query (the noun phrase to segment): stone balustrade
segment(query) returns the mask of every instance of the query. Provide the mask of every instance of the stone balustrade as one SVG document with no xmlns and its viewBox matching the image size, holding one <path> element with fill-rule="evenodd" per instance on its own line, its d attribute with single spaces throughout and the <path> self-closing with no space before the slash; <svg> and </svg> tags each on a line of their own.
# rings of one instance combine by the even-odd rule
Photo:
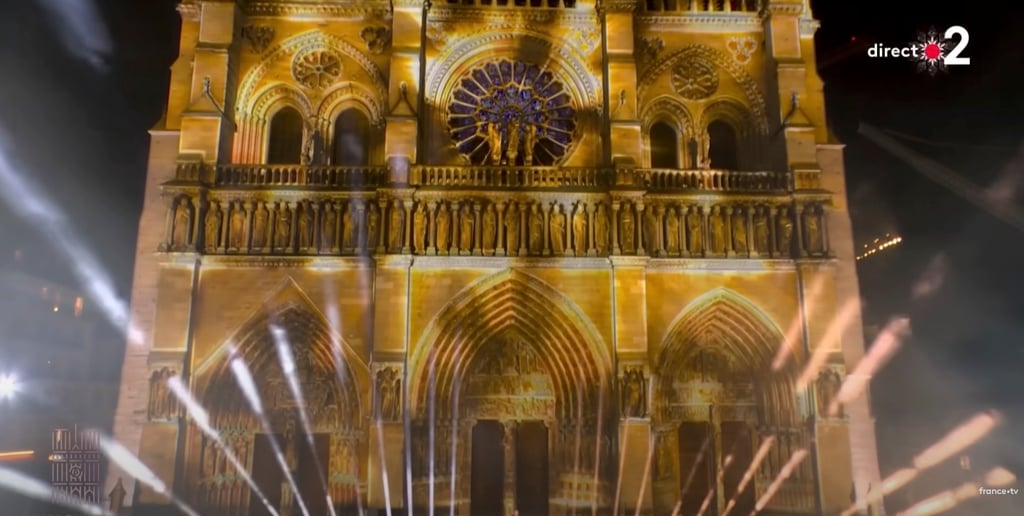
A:
<svg viewBox="0 0 1024 516">
<path fill-rule="evenodd" d="M 676 13 L 680 14 L 701 13 L 758 13 L 763 2 L 759 0 L 643 0 L 639 2 L 644 13 Z"/>
</svg>

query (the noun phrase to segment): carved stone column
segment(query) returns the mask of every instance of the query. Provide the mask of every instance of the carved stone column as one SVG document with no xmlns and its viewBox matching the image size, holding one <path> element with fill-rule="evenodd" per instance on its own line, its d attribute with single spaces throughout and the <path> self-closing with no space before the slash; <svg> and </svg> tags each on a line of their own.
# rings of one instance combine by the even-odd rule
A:
<svg viewBox="0 0 1024 516">
<path fill-rule="evenodd" d="M 407 199 L 402 201 L 405 213 L 403 227 L 403 244 L 401 250 L 401 254 L 412 254 L 412 248 L 413 211 L 414 203 L 413 199 Z"/>
<path fill-rule="evenodd" d="M 458 256 L 460 251 L 459 245 L 461 240 L 461 208 L 458 200 L 452 200 L 450 208 L 450 228 L 451 232 L 449 245 L 450 243 L 449 256 Z"/>
<path fill-rule="evenodd" d="M 389 217 L 389 202 L 382 198 L 378 200 L 378 221 L 375 235 L 373 235 L 375 241 L 373 244 L 376 254 L 382 254 L 386 253 L 386 234 L 390 228 Z"/>
<path fill-rule="evenodd" d="M 550 235 L 550 217 L 552 209 L 552 205 L 548 204 L 541 204 L 541 208 L 543 217 L 543 249 L 542 254 L 545 256 L 551 256 Z"/>
<path fill-rule="evenodd" d="M 619 243 L 619 213 L 621 206 L 621 201 L 612 201 L 611 206 L 610 222 L 611 230 L 611 254 L 616 255 L 621 254 L 621 249 Z"/>
<path fill-rule="evenodd" d="M 520 220 L 519 230 L 520 230 L 519 246 L 518 256 L 527 256 L 529 252 L 528 247 L 528 219 L 527 215 L 529 207 L 528 203 L 520 202 L 518 214 L 519 214 Z"/>
<path fill-rule="evenodd" d="M 635 202 L 634 228 L 637 229 L 635 241 L 636 245 L 636 252 L 637 256 L 647 255 L 648 247 L 653 253 L 654 247 L 646 241 L 647 237 L 645 229 L 645 213 L 646 205 L 641 201 Z"/>
<path fill-rule="evenodd" d="M 722 212 L 724 232 L 725 249 L 724 249 L 726 257 L 735 257 L 736 253 L 734 243 L 734 238 L 732 222 L 735 211 L 732 206 L 725 206 Z"/>
<path fill-rule="evenodd" d="M 427 212 L 427 226 L 428 224 L 427 235 L 428 246 L 425 255 L 437 255 L 436 242 L 436 220 L 438 205 L 436 201 L 431 201 L 427 203 L 428 214 Z"/>
<path fill-rule="evenodd" d="M 505 256 L 506 233 L 505 222 L 505 203 L 502 201 L 497 201 L 495 205 L 497 225 L 496 229 L 497 241 L 495 244 L 495 256 Z"/>
<path fill-rule="evenodd" d="M 472 207 L 474 220 L 474 236 L 473 241 L 471 244 L 473 255 L 478 256 L 482 255 L 482 205 L 478 202 L 474 202 Z"/>
</svg>

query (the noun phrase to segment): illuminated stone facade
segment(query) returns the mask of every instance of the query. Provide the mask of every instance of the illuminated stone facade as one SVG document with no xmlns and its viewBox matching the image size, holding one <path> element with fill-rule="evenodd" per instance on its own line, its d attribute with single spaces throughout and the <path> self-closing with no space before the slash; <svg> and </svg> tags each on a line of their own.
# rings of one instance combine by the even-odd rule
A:
<svg viewBox="0 0 1024 516">
<path fill-rule="evenodd" d="M 190 503 L 206 514 L 264 514 L 262 504 L 218 448 L 174 404 L 164 379 L 179 374 L 271 504 L 325 514 L 323 484 L 340 510 L 456 508 L 459 514 L 562 514 L 615 508 L 652 514 L 696 514 L 705 498 L 718 514 L 735 498 L 735 514 L 746 514 L 800 449 L 811 451 L 765 508 L 779 514 L 835 512 L 879 482 L 872 415 L 864 398 L 833 418 L 821 410 L 864 348 L 840 146 L 829 141 L 813 50 L 814 22 L 806 1 L 659 2 L 556 0 L 423 2 L 184 2 L 180 57 L 173 67 L 167 116 L 154 131 L 133 295 L 134 334 L 128 345 L 115 435 Z M 255 418 L 229 366 L 233 356 L 252 371 L 268 420 Z M 306 404 L 296 403 L 280 364 L 279 343 L 291 349 Z M 128 501 L 138 506 L 168 503 L 150 490 L 134 487 Z M 300 489 L 295 498 L 270 447 L 275 442 Z M 767 437 L 775 443 L 758 468 L 749 465 Z M 294 433 L 306 423 L 314 435 L 312 448 Z M 741 494 L 736 491 L 747 469 L 756 470 Z"/>
</svg>

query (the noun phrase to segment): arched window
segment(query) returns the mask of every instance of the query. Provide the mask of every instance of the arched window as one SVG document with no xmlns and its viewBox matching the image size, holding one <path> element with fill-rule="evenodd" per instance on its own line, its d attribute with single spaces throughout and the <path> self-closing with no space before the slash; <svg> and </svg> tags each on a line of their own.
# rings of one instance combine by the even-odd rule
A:
<svg viewBox="0 0 1024 516">
<path fill-rule="evenodd" d="M 281 109 L 272 116 L 270 123 L 267 157 L 267 164 L 301 164 L 303 132 L 303 118 L 299 111 L 289 106 Z"/>
<path fill-rule="evenodd" d="M 332 164 L 343 166 L 369 166 L 369 147 L 370 123 L 368 117 L 361 111 L 350 107 L 339 114 L 334 123 L 332 147 Z"/>
<path fill-rule="evenodd" d="M 662 122 L 657 122 L 650 127 L 651 168 L 679 168 L 679 145 L 678 136 L 675 130 L 667 124 Z"/>
<path fill-rule="evenodd" d="M 734 170 L 738 169 L 738 153 L 737 136 L 732 126 L 722 120 L 717 120 L 710 123 L 707 129 L 708 135 L 710 139 L 710 147 L 709 151 L 710 167 L 715 169 Z"/>
</svg>

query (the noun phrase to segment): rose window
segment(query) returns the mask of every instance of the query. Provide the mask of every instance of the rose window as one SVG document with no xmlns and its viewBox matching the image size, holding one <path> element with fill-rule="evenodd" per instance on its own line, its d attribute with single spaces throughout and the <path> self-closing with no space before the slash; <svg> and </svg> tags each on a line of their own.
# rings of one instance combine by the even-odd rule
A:
<svg viewBox="0 0 1024 516">
<path fill-rule="evenodd" d="M 331 85 L 341 75 L 342 67 L 338 57 L 326 51 L 312 51 L 296 57 L 293 63 L 293 75 L 298 82 L 307 88 L 314 89 L 322 89 Z"/>
<path fill-rule="evenodd" d="M 456 148 L 474 164 L 500 164 L 524 166 L 539 165 L 552 165 L 564 158 L 573 141 L 576 112 L 563 84 L 552 73 L 532 64 L 516 61 L 501 60 L 484 65 L 469 72 L 457 84 L 448 109 L 448 123 Z"/>
<path fill-rule="evenodd" d="M 713 65 L 701 59 L 687 59 L 676 66 L 671 75 L 671 83 L 674 90 L 685 99 L 698 100 L 708 98 L 717 91 L 719 84 L 719 79 L 717 71 Z"/>
</svg>

